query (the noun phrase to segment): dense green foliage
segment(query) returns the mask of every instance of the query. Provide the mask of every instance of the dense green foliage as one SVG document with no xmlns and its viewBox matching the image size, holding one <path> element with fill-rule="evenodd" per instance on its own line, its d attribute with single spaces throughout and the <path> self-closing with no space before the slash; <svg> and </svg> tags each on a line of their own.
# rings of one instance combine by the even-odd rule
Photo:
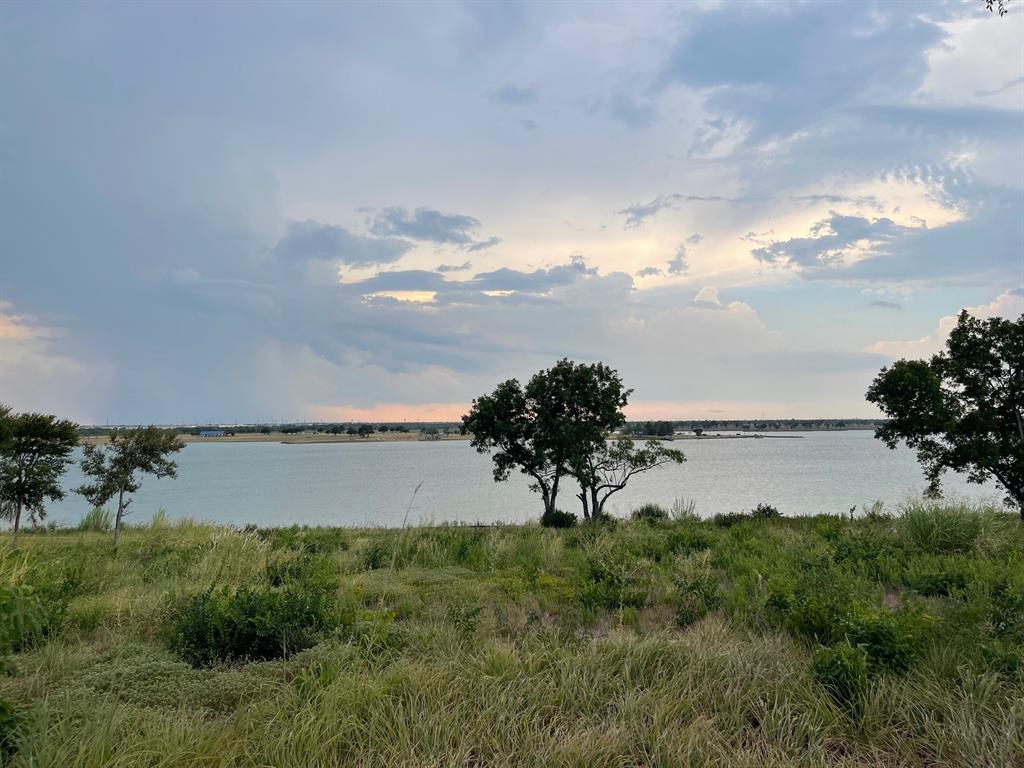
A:
<svg viewBox="0 0 1024 768">
<path fill-rule="evenodd" d="M 913 505 L 890 517 L 877 507 L 858 519 L 738 514 L 729 523 L 660 517 L 551 529 L 538 526 L 413 528 L 404 530 L 308 529 L 229 530 L 187 523 L 126 529 L 117 559 L 102 533 L 69 530 L 0 538 L 0 606 L 11 673 L 1 680 L 0 731 L 13 750 L 11 766 L 619 765 L 1020 765 L 1024 755 L 1024 528 L 1007 511 L 928 504 Z"/>
<path fill-rule="evenodd" d="M 591 486 L 591 478 L 581 479 L 589 458 L 606 449 L 608 435 L 626 422 L 622 409 L 627 403 L 631 390 L 626 389 L 618 373 L 602 363 L 584 364 L 562 359 L 550 368 L 538 372 L 524 385 L 514 378 L 498 384 L 493 392 L 474 399 L 470 411 L 463 417 L 461 431 L 472 436 L 471 444 L 480 452 L 492 454 L 494 481 L 505 481 L 515 469 L 531 478 L 530 488 L 542 496 L 545 512 L 550 513 L 557 509 L 557 497 L 562 479 L 575 473 L 584 488 Z M 584 494 L 584 511 L 588 514 Z"/>
<path fill-rule="evenodd" d="M 60 479 L 71 460 L 71 454 L 78 442 L 78 427 L 73 422 L 38 413 L 12 413 L 8 407 L 0 404 L 0 517 L 11 520 L 15 533 L 19 530 L 25 513 L 34 525 L 46 516 L 45 501 L 63 499 L 64 492 L 60 484 Z"/>
<path fill-rule="evenodd" d="M 902 441 L 915 450 L 934 493 L 939 491 L 941 476 L 947 469 L 966 473 L 969 481 L 981 483 L 993 478 L 1007 492 L 1007 503 L 1017 506 L 1024 520 L 1024 314 L 1017 321 L 996 317 L 980 321 L 964 310 L 947 340 L 946 349 L 928 360 L 901 360 L 882 370 L 867 392 L 867 399 L 878 406 L 891 420 L 879 427 L 875 435 L 893 449 Z"/>
</svg>

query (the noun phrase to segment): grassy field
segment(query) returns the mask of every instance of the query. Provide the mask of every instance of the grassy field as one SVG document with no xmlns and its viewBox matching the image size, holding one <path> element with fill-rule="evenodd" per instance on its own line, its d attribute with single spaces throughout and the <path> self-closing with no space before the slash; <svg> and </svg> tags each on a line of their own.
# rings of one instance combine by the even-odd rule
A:
<svg viewBox="0 0 1024 768">
<path fill-rule="evenodd" d="M 131 529 L 114 558 L 108 533 L 84 530 L 0 536 L 0 637 L 9 673 L 0 680 L 0 744 L 11 766 L 734 766 L 839 765 L 1024 766 L 1024 525 L 1002 511 L 921 504 L 892 517 L 776 519 L 660 520 L 582 526 L 570 529 L 446 527 L 408 530 L 294 529 L 236 531 L 190 523 Z"/>
</svg>

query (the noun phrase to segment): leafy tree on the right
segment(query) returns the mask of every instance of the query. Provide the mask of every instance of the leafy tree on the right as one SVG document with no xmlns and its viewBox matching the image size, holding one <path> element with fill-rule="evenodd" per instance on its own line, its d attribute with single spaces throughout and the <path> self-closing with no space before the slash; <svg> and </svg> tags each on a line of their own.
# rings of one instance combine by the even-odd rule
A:
<svg viewBox="0 0 1024 768">
<path fill-rule="evenodd" d="M 981 483 L 993 477 L 1007 493 L 1007 503 L 1017 507 L 1024 522 L 1024 314 L 1016 321 L 1001 318 L 977 319 L 964 310 L 948 338 L 945 349 L 929 360 L 902 360 L 882 369 L 867 392 L 867 400 L 877 405 L 890 420 L 876 430 L 876 436 L 893 449 L 901 440 L 917 451 L 932 493 L 939 494 L 941 477 L 946 469 L 966 473 L 969 482 Z"/>
</svg>

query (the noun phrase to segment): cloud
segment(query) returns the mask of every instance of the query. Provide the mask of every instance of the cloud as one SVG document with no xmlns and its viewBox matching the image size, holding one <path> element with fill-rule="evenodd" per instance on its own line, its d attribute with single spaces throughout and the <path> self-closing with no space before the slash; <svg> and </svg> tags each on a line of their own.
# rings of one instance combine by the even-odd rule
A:
<svg viewBox="0 0 1024 768">
<path fill-rule="evenodd" d="M 694 233 L 686 239 L 686 243 L 690 245 L 697 245 L 703 242 L 704 238 L 701 234 Z"/>
<path fill-rule="evenodd" d="M 695 296 L 693 300 L 695 304 L 699 304 L 710 305 L 720 307 L 721 303 L 719 296 L 718 289 L 713 286 L 706 286 L 701 288 Z"/>
<path fill-rule="evenodd" d="M 405 240 L 392 237 L 372 237 L 353 233 L 343 227 L 319 223 L 313 220 L 298 222 L 290 222 L 285 236 L 279 240 L 273 249 L 273 254 L 283 261 L 294 263 L 306 260 L 335 260 L 351 266 L 367 266 L 395 262 L 413 248 L 413 244 Z"/>
<path fill-rule="evenodd" d="M 457 265 L 445 264 L 438 265 L 434 270 L 441 273 L 446 273 L 469 270 L 472 266 L 470 260 Z"/>
<path fill-rule="evenodd" d="M 533 132 L 538 130 L 540 126 L 535 120 L 529 119 L 525 119 L 520 121 L 520 126 L 525 130 L 529 132 Z"/>
<path fill-rule="evenodd" d="M 498 103 L 511 106 L 527 106 L 536 104 L 539 99 L 535 90 L 528 87 L 521 87 L 511 84 L 506 84 L 491 92 L 491 99 Z"/>
<path fill-rule="evenodd" d="M 637 277 L 641 277 L 654 276 L 662 274 L 662 270 L 660 268 L 653 266 L 647 266 L 638 271 L 636 274 Z"/>
<path fill-rule="evenodd" d="M 895 358 L 917 359 L 926 358 L 942 350 L 951 331 L 956 325 L 959 312 L 941 318 L 933 332 L 921 338 L 903 341 L 879 341 L 865 347 L 864 352 Z M 971 314 L 980 319 L 999 317 L 1014 319 L 1024 315 L 1024 287 L 1003 292 L 988 304 L 964 308 Z"/>
<path fill-rule="evenodd" d="M 747 141 L 760 141 L 767 137 L 792 134 L 843 104 L 865 100 L 890 102 L 910 95 L 921 84 L 928 70 L 926 52 L 946 35 L 934 21 L 913 13 L 883 13 L 871 4 L 851 3 L 814 6 L 769 5 L 721 6 L 694 17 L 685 37 L 679 41 L 658 74 L 657 83 L 663 89 L 680 83 L 705 94 L 706 103 L 717 115 L 746 121 L 751 127 Z"/>
<path fill-rule="evenodd" d="M 370 223 L 370 231 L 376 236 L 397 236 L 422 241 L 444 244 L 468 245 L 474 242 L 474 233 L 480 226 L 479 220 L 467 215 L 443 213 L 437 210 L 421 207 L 412 212 L 402 207 L 389 207 L 376 214 Z"/>
<path fill-rule="evenodd" d="M 891 310 L 902 310 L 902 305 L 896 302 L 879 299 L 870 302 L 869 306 Z"/>
<path fill-rule="evenodd" d="M 378 237 L 397 237 L 443 245 L 456 245 L 469 253 L 488 249 L 501 242 L 501 238 L 492 236 L 482 240 L 476 240 L 476 232 L 480 226 L 480 221 L 468 215 L 444 213 L 434 209 L 420 207 L 411 212 L 403 207 L 389 207 L 375 214 L 369 221 L 369 230 Z"/>
<path fill-rule="evenodd" d="M 1022 85 L 1024 85 L 1024 75 L 1007 81 L 997 88 L 988 90 L 984 89 L 979 89 L 974 91 L 975 96 L 980 97 L 988 97 L 998 95 Z"/>
<path fill-rule="evenodd" d="M 477 241 L 463 246 L 463 250 L 470 252 L 476 252 L 488 249 L 502 242 L 500 237 L 493 236 L 481 241 Z"/>
<path fill-rule="evenodd" d="M 686 260 L 687 252 L 685 245 L 679 245 L 673 258 L 667 262 L 667 270 L 669 274 L 676 275 L 685 274 L 688 270 L 688 265 Z"/>
<path fill-rule="evenodd" d="M 853 246 L 860 244 L 871 250 L 908 232 L 908 228 L 895 224 L 890 218 L 879 218 L 872 220 L 861 216 L 845 215 L 830 211 L 828 218 L 816 222 L 810 229 L 810 236 L 773 242 L 768 245 L 754 249 L 751 253 L 760 262 L 774 266 L 793 267 L 802 269 L 843 265 L 851 255 Z"/>
<path fill-rule="evenodd" d="M 608 113 L 614 118 L 632 128 L 645 128 L 654 124 L 658 116 L 657 106 L 653 100 L 629 91 L 619 91 L 611 96 L 604 106 Z"/>
<path fill-rule="evenodd" d="M 751 202 L 753 199 L 715 196 L 686 195 L 678 193 L 673 193 L 655 197 L 649 203 L 632 205 L 618 211 L 619 214 L 627 217 L 624 225 L 626 229 L 634 229 L 643 224 L 646 219 L 654 216 L 662 210 L 675 208 L 681 202 L 701 202 L 728 203 Z"/>
<path fill-rule="evenodd" d="M 568 285 L 583 277 L 597 274 L 597 270 L 587 266 L 583 257 L 572 257 L 569 263 L 544 269 L 537 269 L 531 272 L 525 272 L 507 268 L 501 268 L 495 271 L 477 274 L 472 280 L 472 285 L 482 291 L 517 291 L 531 293 L 542 293 L 553 288 Z"/>
</svg>

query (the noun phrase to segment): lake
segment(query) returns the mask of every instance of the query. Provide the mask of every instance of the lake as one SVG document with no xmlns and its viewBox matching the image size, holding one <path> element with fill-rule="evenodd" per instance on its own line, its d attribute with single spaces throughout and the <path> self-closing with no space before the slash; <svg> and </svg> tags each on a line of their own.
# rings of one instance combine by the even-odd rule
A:
<svg viewBox="0 0 1024 768">
<path fill-rule="evenodd" d="M 442 442 L 383 442 L 287 445 L 276 443 L 190 443 L 179 455 L 177 480 L 146 478 L 129 511 L 129 522 L 143 523 L 162 507 L 170 518 L 186 517 L 227 524 L 287 525 L 400 526 L 411 501 L 410 524 L 453 522 L 521 522 L 539 517 L 541 498 L 528 490 L 527 477 L 516 474 L 507 483 L 493 483 L 490 458 L 478 454 L 464 441 Z M 888 506 L 921 493 L 926 485 L 913 453 L 905 449 L 890 451 L 868 431 L 802 433 L 801 439 L 688 440 L 672 443 L 686 453 L 687 462 L 639 475 L 609 501 L 607 511 L 622 516 L 646 501 L 668 506 L 678 497 L 695 499 L 699 515 L 747 510 L 763 501 L 774 505 L 785 515 L 839 513 L 881 498 Z M 76 524 L 89 507 L 81 497 L 69 493 L 64 501 L 48 505 L 49 519 L 62 524 Z M 948 494 L 989 500 L 999 498 L 994 486 L 968 485 L 962 477 L 950 475 L 944 484 Z M 560 507 L 579 513 L 572 485 L 560 494 Z M 65 486 L 70 489 L 83 481 L 76 465 L 66 475 Z"/>
</svg>

